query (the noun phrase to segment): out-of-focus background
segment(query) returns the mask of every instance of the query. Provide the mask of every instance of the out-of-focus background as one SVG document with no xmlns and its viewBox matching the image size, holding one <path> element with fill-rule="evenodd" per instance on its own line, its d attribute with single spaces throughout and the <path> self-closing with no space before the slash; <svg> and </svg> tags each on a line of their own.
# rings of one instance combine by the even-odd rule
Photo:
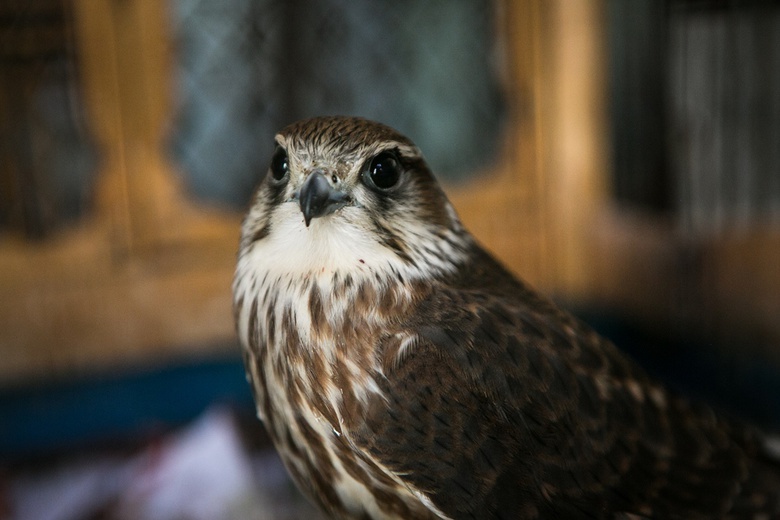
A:
<svg viewBox="0 0 780 520">
<path fill-rule="evenodd" d="M 770 429 L 780 430 L 780 4 L 755 0 L 496 0 L 350 2 L 346 0 L 0 0 L 0 519 L 153 518 L 316 518 L 288 481 L 255 418 L 232 322 L 230 289 L 241 215 L 267 164 L 275 130 L 298 118 L 323 114 L 358 114 L 393 125 L 419 143 L 471 231 L 511 269 L 582 317 L 674 387 Z"/>
</svg>

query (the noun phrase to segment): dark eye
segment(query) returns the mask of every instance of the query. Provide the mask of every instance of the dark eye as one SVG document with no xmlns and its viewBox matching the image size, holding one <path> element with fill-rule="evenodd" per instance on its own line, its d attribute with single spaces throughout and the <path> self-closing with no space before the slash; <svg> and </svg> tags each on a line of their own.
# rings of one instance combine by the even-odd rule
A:
<svg viewBox="0 0 780 520">
<path fill-rule="evenodd" d="M 289 162 L 287 153 L 282 147 L 278 146 L 273 155 L 270 168 L 273 179 L 280 182 L 288 173 L 289 169 Z"/>
<path fill-rule="evenodd" d="M 377 155 L 367 163 L 367 167 L 364 173 L 364 177 L 367 181 L 369 186 L 384 190 L 390 189 L 398 183 L 402 172 L 402 167 L 396 155 L 393 152 L 387 151 Z"/>
</svg>

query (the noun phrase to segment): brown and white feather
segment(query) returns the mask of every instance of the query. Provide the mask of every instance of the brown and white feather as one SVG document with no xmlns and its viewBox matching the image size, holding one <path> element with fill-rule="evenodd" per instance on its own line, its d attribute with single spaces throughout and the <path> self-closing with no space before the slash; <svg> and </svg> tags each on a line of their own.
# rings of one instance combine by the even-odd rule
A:
<svg viewBox="0 0 780 520">
<path fill-rule="evenodd" d="M 387 126 L 356 118 L 330 117 L 302 121 L 285 128 L 275 139 L 288 159 L 289 175 L 282 180 L 265 177 L 244 221 L 234 284 L 234 315 L 259 414 L 295 481 L 332 516 L 340 518 L 780 518 L 780 468 L 766 458 L 759 432 L 670 394 L 601 337 L 520 282 L 481 249 L 465 229 L 412 142 Z M 312 172 L 326 172 L 330 188 L 348 195 L 348 204 L 309 222 L 301 213 L 300 190 Z M 390 150 L 404 168 L 398 184 L 385 191 L 373 189 L 363 181 L 368 160 Z"/>
</svg>

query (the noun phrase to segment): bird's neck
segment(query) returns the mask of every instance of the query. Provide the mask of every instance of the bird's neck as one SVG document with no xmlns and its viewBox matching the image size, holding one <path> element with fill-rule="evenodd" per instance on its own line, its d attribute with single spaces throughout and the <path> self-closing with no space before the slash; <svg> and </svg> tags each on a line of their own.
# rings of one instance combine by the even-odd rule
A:
<svg viewBox="0 0 780 520">
<path fill-rule="evenodd" d="M 240 251 L 234 287 L 236 320 L 243 345 L 257 358 L 267 380 L 291 389 L 286 399 L 295 399 L 295 392 L 306 394 L 331 424 L 339 425 L 358 412 L 373 394 L 380 393 L 378 382 L 383 375 L 382 345 L 396 325 L 403 322 L 439 278 L 455 271 L 465 253 L 469 237 L 456 232 L 434 233 L 424 227 L 403 231 L 397 252 L 393 245 L 330 219 L 315 219 L 309 228 L 275 226 L 268 236 Z"/>
<path fill-rule="evenodd" d="M 381 361 L 376 348 L 392 325 L 404 319 L 429 284 L 423 279 L 407 279 L 405 274 L 391 268 L 378 269 L 367 260 L 362 269 L 340 270 L 312 264 L 315 268 L 303 273 L 286 272 L 276 269 L 263 269 L 258 266 L 240 265 L 236 280 L 236 316 L 242 344 L 256 356 L 265 372 L 264 378 L 289 389 L 290 394 L 284 400 L 296 400 L 295 393 L 304 393 L 327 422 L 337 427 L 358 414 L 371 395 L 380 392 L 377 381 L 382 375 Z M 266 259 L 256 261 L 265 264 Z"/>
</svg>

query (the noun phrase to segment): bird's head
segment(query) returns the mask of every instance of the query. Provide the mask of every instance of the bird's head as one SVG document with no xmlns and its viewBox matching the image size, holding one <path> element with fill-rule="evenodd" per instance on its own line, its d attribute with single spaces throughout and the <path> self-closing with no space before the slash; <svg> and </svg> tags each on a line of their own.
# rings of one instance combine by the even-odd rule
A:
<svg viewBox="0 0 780 520">
<path fill-rule="evenodd" d="M 409 139 L 387 126 L 360 118 L 340 117 L 320 117 L 297 122 L 284 128 L 275 138 L 276 146 L 268 171 L 260 185 L 242 228 L 241 255 L 253 254 L 276 263 L 273 269 L 291 273 L 333 272 L 348 269 L 389 269 L 398 272 L 431 268 L 441 270 L 458 263 L 469 239 L 458 220 L 457 215 L 430 171 L 419 150 Z"/>
</svg>

